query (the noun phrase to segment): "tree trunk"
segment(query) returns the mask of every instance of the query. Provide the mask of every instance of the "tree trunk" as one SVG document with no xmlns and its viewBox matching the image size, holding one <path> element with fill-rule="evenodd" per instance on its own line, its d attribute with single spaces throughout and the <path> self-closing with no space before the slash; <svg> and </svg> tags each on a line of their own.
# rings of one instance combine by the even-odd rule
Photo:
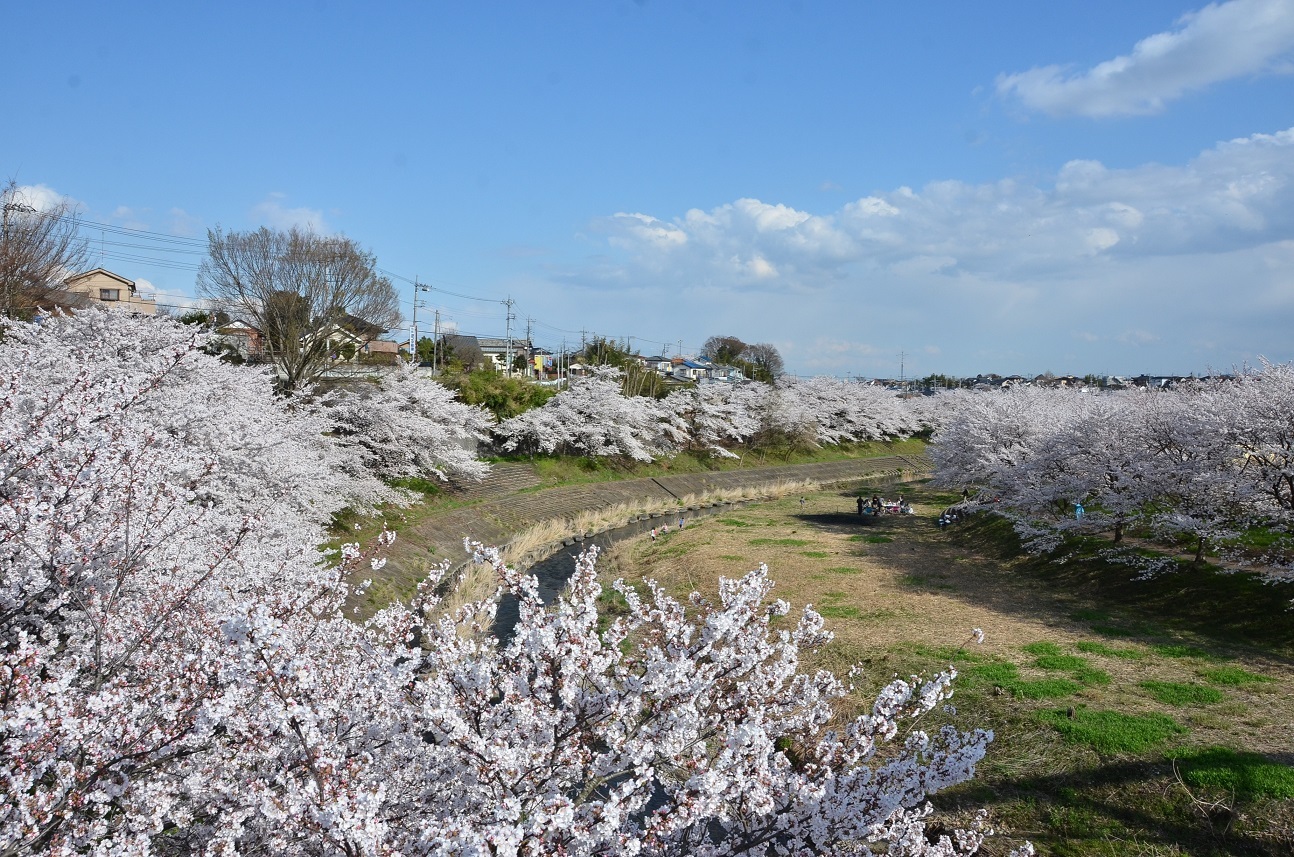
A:
<svg viewBox="0 0 1294 857">
<path fill-rule="evenodd" d="M 1123 528 L 1124 526 L 1122 522 L 1116 522 L 1114 528 L 1113 539 L 1113 543 L 1117 544 L 1120 543 L 1123 537 Z"/>
</svg>

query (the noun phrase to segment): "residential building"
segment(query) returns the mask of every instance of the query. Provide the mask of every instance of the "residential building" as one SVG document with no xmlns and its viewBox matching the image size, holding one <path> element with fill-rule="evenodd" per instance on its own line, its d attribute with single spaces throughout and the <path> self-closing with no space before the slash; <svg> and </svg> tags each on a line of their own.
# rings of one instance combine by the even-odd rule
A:
<svg viewBox="0 0 1294 857">
<path fill-rule="evenodd" d="M 232 346 L 245 361 L 254 362 L 264 358 L 264 338 L 262 333 L 257 327 L 240 320 L 235 320 L 216 329 L 217 335 Z"/>
<path fill-rule="evenodd" d="M 139 294 L 135 282 L 102 268 L 98 268 L 91 271 L 75 275 L 65 281 L 62 288 L 78 303 L 146 315 L 155 315 L 157 310 L 155 298 L 146 298 Z"/>
</svg>

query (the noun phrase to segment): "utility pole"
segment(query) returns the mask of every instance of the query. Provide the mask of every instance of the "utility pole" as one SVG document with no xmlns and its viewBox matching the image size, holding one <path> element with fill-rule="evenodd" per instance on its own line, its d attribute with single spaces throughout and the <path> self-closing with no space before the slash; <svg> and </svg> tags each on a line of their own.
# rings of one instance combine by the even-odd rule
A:
<svg viewBox="0 0 1294 857">
<path fill-rule="evenodd" d="M 420 284 L 415 276 L 414 286 L 412 332 L 413 343 L 411 351 L 411 358 L 414 363 L 419 362 L 417 357 L 418 335 L 417 311 L 419 307 L 420 300 L 419 295 L 419 291 L 429 292 L 432 288 L 428 285 Z"/>
<path fill-rule="evenodd" d="M 511 378 L 512 371 L 513 349 L 512 345 L 511 326 L 514 317 L 512 309 L 515 302 L 509 296 L 503 303 L 507 307 L 506 320 L 507 339 L 506 340 L 506 375 Z"/>
<path fill-rule="evenodd" d="M 433 375 L 437 374 L 437 352 L 439 351 L 440 319 L 440 310 L 436 308 L 435 313 L 434 331 L 433 336 L 432 361 Z"/>
<path fill-rule="evenodd" d="M 905 379 L 905 352 L 901 349 L 900 356 L 900 384 L 904 383 Z"/>
<path fill-rule="evenodd" d="M 534 377 L 534 371 L 533 353 L 534 349 L 532 337 L 532 327 L 533 319 L 527 315 L 526 324 L 526 343 L 529 350 L 527 356 L 527 367 L 525 373 L 526 377 Z"/>
</svg>

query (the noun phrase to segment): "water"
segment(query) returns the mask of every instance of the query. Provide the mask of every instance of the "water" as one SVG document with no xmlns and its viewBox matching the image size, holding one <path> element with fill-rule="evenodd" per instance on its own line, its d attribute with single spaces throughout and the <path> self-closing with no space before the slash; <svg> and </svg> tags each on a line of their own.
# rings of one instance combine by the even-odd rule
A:
<svg viewBox="0 0 1294 857">
<path fill-rule="evenodd" d="M 636 521 L 611 529 L 562 547 L 552 555 L 533 564 L 526 570 L 537 578 L 540 599 L 545 604 L 551 603 L 566 585 L 574 571 L 576 558 L 592 545 L 604 550 L 617 542 L 637 538 L 646 538 L 651 529 L 668 525 L 673 532 L 682 516 L 688 525 L 695 519 L 732 511 L 744 507 L 745 503 L 738 502 L 685 508 L 672 513 L 640 518 Z M 505 595 L 500 601 L 491 632 L 504 642 L 509 638 L 519 618 L 518 602 L 515 596 Z"/>
</svg>

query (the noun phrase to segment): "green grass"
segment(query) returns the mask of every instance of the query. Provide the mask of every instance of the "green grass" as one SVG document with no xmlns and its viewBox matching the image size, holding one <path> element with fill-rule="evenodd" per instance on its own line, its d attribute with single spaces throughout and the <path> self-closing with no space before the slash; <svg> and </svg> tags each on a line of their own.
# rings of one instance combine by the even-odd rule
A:
<svg viewBox="0 0 1294 857">
<path fill-rule="evenodd" d="M 444 484 L 434 479 L 428 479 L 417 477 L 404 477 L 390 480 L 389 485 L 417 492 L 428 498 L 435 497 L 442 493 Z"/>
<path fill-rule="evenodd" d="M 851 567 L 834 567 L 826 569 L 826 571 L 834 574 L 849 575 L 855 575 L 861 573 L 862 569 Z"/>
<path fill-rule="evenodd" d="M 801 553 L 801 555 L 810 558 L 825 558 L 830 556 L 829 552 L 821 551 L 806 551 Z"/>
<path fill-rule="evenodd" d="M 815 608 L 824 618 L 843 619 L 856 619 L 860 617 L 862 611 L 857 607 L 839 603 L 847 597 L 846 593 L 838 591 L 828 591 L 823 594 L 821 604 Z"/>
<path fill-rule="evenodd" d="M 1170 717 L 1160 714 L 1133 715 L 1115 711 L 1095 711 L 1082 707 L 1071 710 L 1055 710 L 1040 712 L 1039 719 L 1056 729 L 1067 742 L 1087 746 L 1105 755 L 1121 753 L 1142 753 L 1176 735 L 1184 734 L 1187 730 Z"/>
<path fill-rule="evenodd" d="M 654 554 L 659 558 L 665 558 L 681 556 L 685 555 L 695 549 L 695 545 L 681 544 L 668 545 L 658 549 Z"/>
<path fill-rule="evenodd" d="M 1076 644 L 1076 648 L 1080 651 L 1089 654 L 1094 654 L 1128 660 L 1140 660 L 1148 657 L 1147 653 L 1141 650 L 1130 648 L 1118 648 L 1094 641 L 1081 641 Z"/>
<path fill-rule="evenodd" d="M 1071 675 L 1074 679 L 1087 686 L 1107 686 L 1112 683 L 1112 679 L 1109 673 L 1094 667 L 1088 666 L 1072 670 Z"/>
<path fill-rule="evenodd" d="M 1278 800 L 1294 798 L 1294 768 L 1270 761 L 1259 754 L 1218 747 L 1186 750 L 1175 755 L 1176 764 L 1184 781 L 1191 786 L 1221 790 L 1243 799 L 1268 798 Z"/>
<path fill-rule="evenodd" d="M 544 487 L 654 477 L 687 473 L 746 470 L 772 465 L 797 464 L 873 458 L 892 455 L 921 455 L 926 449 L 926 442 L 918 437 L 888 442 L 883 441 L 825 446 L 815 449 L 786 450 L 782 449 L 748 450 L 739 460 L 686 452 L 648 463 L 595 457 L 551 456 L 520 454 L 501 456 L 496 459 L 502 461 L 524 461 L 532 464 Z"/>
<path fill-rule="evenodd" d="M 1068 672 L 1075 681 L 1085 686 L 1105 686 L 1112 682 L 1110 675 L 1104 671 L 1091 666 L 1087 660 L 1081 657 L 1063 653 L 1057 644 L 1047 641 L 1040 641 L 1022 646 L 1023 651 L 1037 656 L 1033 663 L 1035 668 L 1051 671 Z"/>
<path fill-rule="evenodd" d="M 720 555 L 719 558 L 720 559 L 731 561 L 743 561 L 746 559 L 744 556 L 736 555 Z"/>
<path fill-rule="evenodd" d="M 755 524 L 744 520 L 732 518 L 722 518 L 717 520 L 716 522 L 726 526 L 735 527 L 746 527 L 755 526 Z"/>
<path fill-rule="evenodd" d="M 1216 689 L 1201 685 L 1149 680 L 1141 682 L 1138 686 L 1145 690 L 1156 700 L 1166 705 L 1183 706 L 1213 704 L 1223 701 L 1224 695 Z"/>
<path fill-rule="evenodd" d="M 808 540 L 788 538 L 782 538 L 778 539 L 770 538 L 757 538 L 749 541 L 749 544 L 756 546 L 780 546 L 799 547 L 806 546 L 810 544 Z"/>
<path fill-rule="evenodd" d="M 1035 659 L 1034 666 L 1040 669 L 1051 671 L 1071 672 L 1088 668 L 1089 664 L 1084 658 L 1074 655 L 1054 654 L 1052 655 L 1044 655 Z"/>
<path fill-rule="evenodd" d="M 967 678 L 973 684 L 999 687 L 1016 697 L 1026 699 L 1047 699 L 1062 698 L 1073 694 L 1082 689 L 1082 685 L 1070 679 L 1050 678 L 1035 680 L 1025 680 L 1019 676 L 1018 667 L 1012 663 L 999 661 L 974 665 L 966 671 Z"/>
<path fill-rule="evenodd" d="M 865 537 L 864 542 L 872 544 L 880 544 L 889 543 L 893 541 L 892 537 L 880 535 L 873 535 Z"/>
<path fill-rule="evenodd" d="M 1229 687 L 1239 687 L 1274 682 L 1271 677 L 1251 672 L 1241 668 L 1232 666 L 1222 666 L 1220 667 L 1198 670 L 1197 674 L 1212 684 Z"/>
<path fill-rule="evenodd" d="M 943 646 L 935 646 L 922 642 L 909 641 L 900 645 L 899 649 L 938 664 L 940 669 L 951 663 L 959 662 L 984 663 L 990 660 L 985 656 L 967 648 L 949 645 Z"/>
</svg>

